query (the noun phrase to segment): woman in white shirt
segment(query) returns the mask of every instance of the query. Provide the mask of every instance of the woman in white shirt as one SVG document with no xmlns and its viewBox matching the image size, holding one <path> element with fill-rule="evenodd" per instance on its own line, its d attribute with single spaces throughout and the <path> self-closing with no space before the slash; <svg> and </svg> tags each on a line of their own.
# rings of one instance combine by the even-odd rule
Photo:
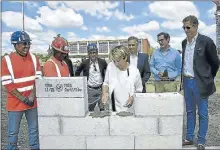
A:
<svg viewBox="0 0 220 150">
<path fill-rule="evenodd" d="M 143 88 L 141 78 L 139 71 L 136 66 L 134 66 L 128 63 L 128 56 L 129 56 L 127 48 L 125 46 L 119 45 L 121 46 L 117 46 L 111 50 L 110 55 L 111 60 L 113 61 L 108 64 L 103 85 L 102 94 L 102 102 L 104 105 L 109 102 L 110 110 L 112 110 L 117 112 L 124 111 L 133 111 L 132 107 L 134 94 L 139 92 L 141 93 Z"/>
</svg>

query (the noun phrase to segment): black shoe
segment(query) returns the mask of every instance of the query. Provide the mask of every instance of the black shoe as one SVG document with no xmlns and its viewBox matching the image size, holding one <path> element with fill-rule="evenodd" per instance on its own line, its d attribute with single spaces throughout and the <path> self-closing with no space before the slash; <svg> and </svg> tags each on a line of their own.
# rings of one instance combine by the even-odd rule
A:
<svg viewBox="0 0 220 150">
<path fill-rule="evenodd" d="M 185 140 L 183 140 L 182 145 L 183 146 L 189 145 L 193 145 L 195 143 L 193 141 Z"/>
<path fill-rule="evenodd" d="M 198 144 L 197 149 L 200 150 L 205 150 L 205 145 L 203 144 Z"/>
</svg>

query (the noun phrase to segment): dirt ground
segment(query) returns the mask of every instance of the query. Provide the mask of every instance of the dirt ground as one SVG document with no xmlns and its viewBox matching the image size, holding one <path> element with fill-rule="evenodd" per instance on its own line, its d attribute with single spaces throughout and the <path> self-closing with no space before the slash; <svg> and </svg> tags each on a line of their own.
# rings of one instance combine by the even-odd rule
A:
<svg viewBox="0 0 220 150">
<path fill-rule="evenodd" d="M 209 128 L 207 138 L 207 146 L 220 146 L 220 94 L 216 94 L 216 93 L 210 97 L 209 100 Z M 7 112 L 5 109 L 5 103 L 6 97 L 4 89 L 2 87 L 2 100 L 1 119 L 1 147 L 2 149 L 6 149 L 7 141 Z M 20 149 L 28 148 L 28 138 L 27 123 L 24 116 L 21 122 L 21 124 L 19 136 L 18 145 Z M 184 130 L 183 138 L 185 135 L 185 124 L 184 126 Z M 198 124 L 195 131 L 197 132 L 198 130 Z"/>
</svg>

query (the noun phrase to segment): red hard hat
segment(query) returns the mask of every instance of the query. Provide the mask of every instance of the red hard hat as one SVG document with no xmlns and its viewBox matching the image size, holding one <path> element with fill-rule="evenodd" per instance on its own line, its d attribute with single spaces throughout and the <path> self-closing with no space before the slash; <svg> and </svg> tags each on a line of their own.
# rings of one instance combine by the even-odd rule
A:
<svg viewBox="0 0 220 150">
<path fill-rule="evenodd" d="M 63 53 L 69 53 L 69 46 L 67 40 L 61 37 L 56 37 L 52 42 L 51 47 L 54 48 L 54 49 L 59 51 Z"/>
</svg>

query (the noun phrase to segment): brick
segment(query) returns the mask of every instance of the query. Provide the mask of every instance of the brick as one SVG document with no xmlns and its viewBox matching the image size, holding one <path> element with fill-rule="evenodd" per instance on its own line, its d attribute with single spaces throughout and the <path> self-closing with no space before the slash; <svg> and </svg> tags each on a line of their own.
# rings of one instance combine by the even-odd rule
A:
<svg viewBox="0 0 220 150">
<path fill-rule="evenodd" d="M 135 149 L 182 149 L 182 135 L 175 135 L 173 136 L 135 136 Z"/>
<path fill-rule="evenodd" d="M 41 136 L 39 137 L 40 143 L 40 149 L 86 149 L 86 141 L 84 136 Z"/>
<path fill-rule="evenodd" d="M 36 80 L 36 96 L 39 97 L 71 97 L 78 98 L 87 97 L 84 95 L 87 95 L 87 78 L 85 77 L 61 77 L 63 78 L 55 77 L 44 77 L 44 78 Z"/>
<path fill-rule="evenodd" d="M 88 136 L 87 135 L 86 140 L 87 149 L 134 149 L 134 136 Z"/>
<path fill-rule="evenodd" d="M 58 116 L 56 115 L 63 116 L 72 116 L 83 117 L 87 114 L 88 110 L 88 104 L 84 104 L 87 103 L 88 103 L 88 99 L 84 98 L 39 98 L 37 99 L 38 103 L 38 115 L 41 116 Z"/>
<path fill-rule="evenodd" d="M 63 117 L 63 135 L 109 135 L 109 128 L 108 121 L 108 117 L 102 118 L 92 118 L 91 116 L 87 116 L 84 118 L 73 118 Z"/>
<path fill-rule="evenodd" d="M 60 131 L 59 118 L 57 117 L 38 117 L 39 131 L 39 135 L 60 135 Z"/>
<path fill-rule="evenodd" d="M 110 135 L 153 135 L 158 133 L 157 120 L 157 119 L 158 118 L 154 117 L 136 118 L 132 116 L 126 117 L 114 116 L 112 116 L 108 119 L 110 119 Z"/>
<path fill-rule="evenodd" d="M 139 93 L 135 94 L 134 104 L 135 114 L 136 116 L 140 116 L 159 115 L 183 115 L 184 111 L 184 100 L 182 95 L 178 93 Z"/>
<path fill-rule="evenodd" d="M 162 135 L 182 135 L 183 125 L 183 116 L 169 116 L 167 117 L 163 116 L 159 118 L 159 134 Z"/>
</svg>

